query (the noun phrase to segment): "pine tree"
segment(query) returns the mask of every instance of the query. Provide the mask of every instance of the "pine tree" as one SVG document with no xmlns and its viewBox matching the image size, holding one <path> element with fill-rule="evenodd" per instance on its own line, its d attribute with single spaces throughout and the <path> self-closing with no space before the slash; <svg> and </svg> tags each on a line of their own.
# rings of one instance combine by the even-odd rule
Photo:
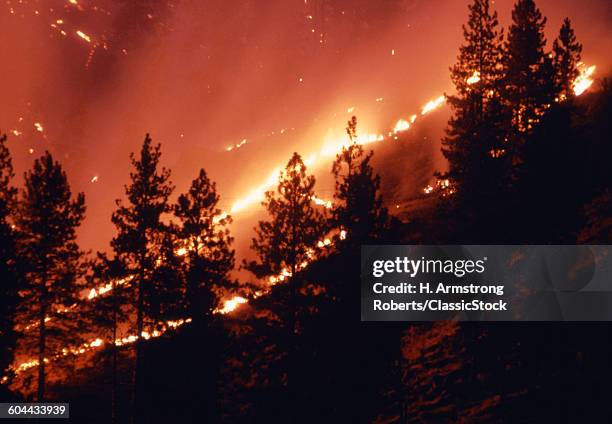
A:
<svg viewBox="0 0 612 424">
<path fill-rule="evenodd" d="M 286 348 L 284 360 L 287 364 L 288 374 L 295 376 L 298 345 L 297 338 L 299 334 L 298 320 L 303 308 L 302 280 L 300 274 L 305 264 L 313 259 L 315 245 L 323 235 L 325 227 L 322 214 L 318 211 L 312 200 L 314 193 L 315 177 L 306 173 L 307 169 L 298 153 L 294 153 L 279 177 L 279 183 L 276 192 L 268 191 L 264 203 L 270 217 L 269 221 L 261 221 L 255 229 L 256 237 L 252 239 L 251 247 L 257 255 L 257 260 L 245 263 L 246 268 L 259 278 L 282 275 L 289 278 L 261 301 L 263 308 L 271 311 L 280 318 L 281 333 L 274 336 L 280 340 L 281 349 Z"/>
<path fill-rule="evenodd" d="M 579 73 L 578 65 L 581 59 L 582 46 L 577 40 L 569 18 L 565 18 L 559 34 L 553 45 L 553 57 L 555 69 L 555 81 L 560 99 L 570 98 L 574 96 L 573 84 Z"/>
<path fill-rule="evenodd" d="M 316 208 L 312 200 L 314 193 L 315 177 L 306 173 L 306 168 L 299 153 L 294 153 L 280 176 L 277 192 L 269 191 L 263 204 L 266 208 L 271 219 L 267 221 L 261 221 L 255 229 L 257 237 L 252 239 L 251 246 L 258 256 L 258 260 L 248 263 L 246 267 L 259 277 L 270 275 L 277 275 L 283 272 L 289 272 L 293 277 L 300 270 L 303 263 L 309 260 L 312 253 L 312 249 L 323 234 L 323 216 Z"/>
<path fill-rule="evenodd" d="M 380 237 L 388 225 L 388 213 L 383 204 L 380 192 L 380 176 L 375 174 L 370 162 L 374 151 L 365 154 L 363 147 L 357 143 L 357 119 L 353 116 L 346 129 L 350 140 L 349 146 L 344 148 L 337 156 L 332 168 L 332 173 L 336 179 L 335 202 L 332 212 L 333 222 L 335 226 L 346 232 L 346 244 L 353 246 L 358 246 Z"/>
<path fill-rule="evenodd" d="M 3 134 L 0 138 L 0 346 L 4 346 L 0 354 L 0 373 L 7 369 L 13 359 L 14 350 L 17 336 L 14 328 L 15 312 L 18 300 L 17 291 L 17 278 L 15 266 L 15 235 L 11 225 L 11 217 L 15 204 L 17 190 L 10 184 L 14 174 L 10 153 L 6 144 L 8 138 Z"/>
<path fill-rule="evenodd" d="M 512 118 L 515 129 L 520 133 L 530 133 L 544 111 L 554 100 L 554 71 L 551 56 L 545 53 L 546 40 L 544 30 L 547 21 L 535 4 L 534 0 L 518 0 L 512 12 L 512 20 L 505 46 L 504 64 L 505 68 L 505 96 L 512 109 Z M 519 144 L 523 141 L 520 137 L 515 142 Z"/>
<path fill-rule="evenodd" d="M 156 323 L 185 318 L 185 286 L 182 271 L 182 258 L 178 250 L 179 242 L 170 225 L 159 234 L 159 249 L 155 267 L 152 274 L 151 283 L 144 286 L 144 305 L 146 305 L 146 315 L 152 323 Z"/>
<path fill-rule="evenodd" d="M 80 288 L 78 281 L 85 271 L 83 255 L 76 242 L 76 230 L 84 219 L 85 209 L 85 198 L 82 192 L 73 199 L 66 175 L 59 163 L 54 161 L 50 153 L 46 152 L 43 156 L 35 161 L 33 169 L 25 174 L 25 183 L 16 217 L 16 225 L 19 232 L 19 243 L 18 250 L 26 286 L 19 290 L 22 297 L 19 310 L 20 326 L 27 337 L 29 331 L 36 332 L 36 346 L 31 346 L 29 350 L 38 352 L 38 401 L 44 400 L 46 372 L 45 366 L 51 355 L 60 352 L 62 348 L 78 342 L 75 319 L 65 309 L 77 302 Z M 24 343 L 29 344 L 26 337 Z"/>
<path fill-rule="evenodd" d="M 118 209 L 113 213 L 112 220 L 117 229 L 117 235 L 111 243 L 117 258 L 121 262 L 126 274 L 133 275 L 134 299 L 134 307 L 136 311 L 136 333 L 138 337 L 134 345 L 135 355 L 133 396 L 135 421 L 140 414 L 138 398 L 142 360 L 142 337 L 145 326 L 145 319 L 149 318 L 152 306 L 151 302 L 156 302 L 149 294 L 154 281 L 157 262 L 162 253 L 164 234 L 168 228 L 162 221 L 162 216 L 171 210 L 168 199 L 174 188 L 170 181 L 170 170 L 164 168 L 158 169 L 161 155 L 161 148 L 159 144 L 153 146 L 151 139 L 147 133 L 138 159 L 132 152 L 130 159 L 135 170 L 130 173 L 131 184 L 125 187 L 127 206 L 121 200 L 117 200 Z"/>
<path fill-rule="evenodd" d="M 180 222 L 180 226 L 177 230 L 178 237 L 185 250 L 185 256 L 184 273 L 186 281 L 186 307 L 190 316 L 197 322 L 209 320 L 215 308 L 219 305 L 220 297 L 235 285 L 231 281 L 230 275 L 235 263 L 235 252 L 231 247 L 233 240 L 227 227 L 232 222 L 231 217 L 223 213 L 218 207 L 220 197 L 216 189 L 216 184 L 209 179 L 204 169 L 201 169 L 197 178 L 193 180 L 188 192 L 179 196 L 177 203 L 174 207 L 174 213 Z"/>
<path fill-rule="evenodd" d="M 253 325 L 257 326 L 262 342 L 269 340 L 271 344 L 264 355 L 258 355 L 257 360 L 264 360 L 262 366 L 271 368 L 271 373 L 268 377 L 278 382 L 286 398 L 280 409 L 291 412 L 289 420 L 295 421 L 295 412 L 302 404 L 300 391 L 303 372 L 300 366 L 304 351 L 302 340 L 305 316 L 311 312 L 311 308 L 307 305 L 307 284 L 302 277 L 303 265 L 314 258 L 314 248 L 324 233 L 323 215 L 319 212 L 312 200 L 314 193 L 315 177 L 307 174 L 306 168 L 299 154 L 294 153 L 279 177 L 277 192 L 268 191 L 264 203 L 270 217 L 269 221 L 260 221 L 251 245 L 258 258 L 244 265 L 258 277 L 283 274 L 286 278 L 267 295 L 256 300 L 252 306 L 266 312 L 256 315 Z M 274 320 L 266 319 L 270 316 L 275 316 Z"/>
<path fill-rule="evenodd" d="M 457 94 L 446 97 L 453 111 L 443 144 L 442 152 L 449 162 L 449 171 L 441 176 L 449 190 L 459 190 L 459 196 L 481 197 L 485 195 L 490 196 L 505 185 L 504 176 L 507 164 L 507 144 L 506 111 L 501 102 L 501 87 L 502 71 L 501 60 L 503 33 L 498 27 L 497 12 L 491 11 L 490 0 L 475 0 L 469 7 L 469 21 L 463 28 L 465 43 L 460 48 L 457 62 L 451 69 L 451 78 L 456 88 Z"/>
</svg>

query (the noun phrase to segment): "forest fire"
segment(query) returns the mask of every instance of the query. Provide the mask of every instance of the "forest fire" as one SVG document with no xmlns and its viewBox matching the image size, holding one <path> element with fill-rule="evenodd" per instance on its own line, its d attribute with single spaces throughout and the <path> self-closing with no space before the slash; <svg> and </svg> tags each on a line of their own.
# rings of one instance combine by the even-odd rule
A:
<svg viewBox="0 0 612 424">
<path fill-rule="evenodd" d="M 238 200 L 232 207 L 230 213 L 236 213 L 253 206 L 262 200 L 266 191 L 270 189 L 277 183 L 281 171 L 278 167 L 272 173 L 265 183 L 250 192 L 250 194 Z M 596 69 L 595 65 L 587 67 L 581 64 L 581 75 L 575 80 L 573 87 L 578 97 L 591 87 L 593 83 L 593 76 Z M 87 300 L 92 300 L 99 296 L 109 293 L 115 286 L 122 286 L 132 282 L 135 276 L 129 276 L 91 289 L 87 295 Z M 233 296 L 223 301 L 223 306 L 214 311 L 219 314 L 228 314 L 234 311 L 241 305 L 248 303 L 248 299 L 241 296 Z M 408 119 L 399 119 L 390 134 L 395 134 L 409 130 L 411 126 L 417 119 L 417 115 L 413 115 Z M 445 101 L 445 96 L 440 96 L 428 102 L 422 108 L 420 115 L 424 116 L 434 111 L 443 105 Z M 321 150 L 320 156 L 328 156 L 340 152 L 342 148 L 347 146 L 347 142 L 343 140 L 330 145 L 326 144 Z M 101 339 L 97 338 L 95 340 L 78 348 L 65 351 L 74 354 L 82 354 L 93 348 L 101 347 L 103 343 Z M 356 142 L 362 145 L 385 140 L 383 135 L 372 134 L 357 138 Z M 289 270 L 283 270 L 278 276 L 269 276 L 268 280 L 271 286 L 292 276 Z M 30 360 L 20 364 L 15 368 L 15 372 L 21 372 L 38 365 L 38 360 Z M 137 336 L 131 335 L 116 340 L 115 345 L 121 346 L 133 343 L 137 340 Z M 330 209 L 333 203 L 313 195 L 312 199 L 315 204 Z M 165 322 L 164 328 L 171 329 L 192 321 L 188 318 L 187 320 Z M 150 333 L 144 331 L 142 337 L 146 340 L 159 337 L 166 331 L 155 330 Z M 318 242 L 317 246 L 319 249 L 331 246 L 332 242 L 330 238 L 326 238 Z M 475 84 L 481 79 L 476 71 L 473 76 L 468 79 L 468 84 Z M 310 155 L 307 161 L 309 166 L 313 166 L 318 155 L 316 153 Z M 216 223 L 224 219 L 229 215 L 226 211 L 214 218 Z M 232 147 L 228 147 L 228 151 L 238 148 L 246 144 L 246 139 Z M 448 188 L 450 183 L 447 179 L 438 183 L 441 188 Z M 425 194 L 431 194 L 434 190 L 433 186 L 428 186 L 423 190 Z M 176 253 L 180 256 L 186 254 L 186 249 L 180 247 Z M 341 240 L 346 238 L 346 230 L 341 230 L 340 235 Z M 35 123 L 35 127 L 42 133 L 42 127 L 39 123 Z M 90 182 L 97 182 L 98 177 L 94 176 Z M 309 264 L 305 263 L 300 268 L 304 268 Z M 264 294 L 260 291 L 258 295 Z"/>
<path fill-rule="evenodd" d="M 245 196 L 237 200 L 230 209 L 230 213 L 234 214 L 242 211 L 257 204 L 263 200 L 265 192 L 275 185 L 278 179 L 280 172 L 280 168 L 276 168 L 267 180 L 258 187 L 253 189 Z M 318 165 L 317 159 L 329 157 L 337 154 L 350 143 L 344 135 L 335 139 L 326 142 L 318 153 L 314 152 L 307 155 L 307 165 L 312 167 Z M 365 145 L 385 140 L 385 135 L 373 133 L 367 134 L 359 134 L 356 139 L 356 144 Z M 424 104 L 421 113 L 422 116 L 429 114 L 443 105 L 445 100 L 444 96 L 440 96 Z M 418 115 L 412 115 L 409 120 L 399 119 L 390 133 L 395 134 L 406 131 L 411 127 L 409 126 L 416 121 Z M 322 205 L 327 203 L 316 203 Z"/>
<path fill-rule="evenodd" d="M 447 257 L 476 257 L 502 243 L 516 243 L 502 255 L 488 257 L 486 273 L 508 269 L 497 296 L 507 295 L 512 319 L 569 319 L 564 303 L 549 313 L 536 302 L 515 303 L 533 297 L 524 286 L 526 270 L 542 273 L 538 253 L 556 245 L 592 253 L 589 246 L 609 245 L 610 169 L 603 159 L 609 157 L 610 71 L 608 1 L 594 0 L 578 5 L 570 0 L 446 1 L 444 7 L 421 0 L 357 1 L 303 0 L 177 2 L 173 0 L 6 0 L 0 8 L 0 47 L 8 61 L 0 69 L 2 88 L 0 143 L 0 341 L 0 394 L 13 402 L 69 402 L 72 422 L 191 422 L 197 416 L 206 422 L 390 422 L 499 420 L 512 411 L 518 421 L 533 417 L 533 395 L 552 406 L 558 397 L 576 404 L 593 395 L 565 389 L 609 380 L 599 345 L 585 350 L 581 344 L 602 338 L 599 329 L 586 337 L 566 325 L 548 335 L 530 327 L 463 325 L 462 320 L 497 321 L 496 309 L 464 314 L 450 308 L 426 325 L 412 325 L 420 299 L 372 318 L 368 264 L 388 248 L 409 255 L 426 246 Z M 569 278 L 566 269 L 545 257 L 545 281 Z M 532 373 L 543 346 L 556 360 Z M 454 289 L 447 291 L 463 305 L 464 296 Z M 372 320 L 406 322 L 401 325 L 367 323 Z M 578 344 L 558 332 L 579 334 Z M 578 270 L 580 279 L 600 277 Z M 538 313 L 521 314 L 524 304 Z"/>
</svg>

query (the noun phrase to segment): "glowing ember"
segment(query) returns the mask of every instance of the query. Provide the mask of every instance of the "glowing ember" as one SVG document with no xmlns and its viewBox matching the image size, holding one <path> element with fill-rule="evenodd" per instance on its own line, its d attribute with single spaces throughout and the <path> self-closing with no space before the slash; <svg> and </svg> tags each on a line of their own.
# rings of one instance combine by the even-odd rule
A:
<svg viewBox="0 0 612 424">
<path fill-rule="evenodd" d="M 91 38 L 86 34 L 80 30 L 77 30 L 76 33 L 79 37 L 89 43 L 91 43 Z"/>
<path fill-rule="evenodd" d="M 44 130 L 43 126 L 38 122 L 36 122 L 34 123 L 34 127 L 35 127 L 37 131 L 42 133 Z"/>
<path fill-rule="evenodd" d="M 466 81 L 468 85 L 472 85 L 478 83 L 480 80 L 480 75 L 478 71 L 474 71 L 473 75 L 466 80 Z"/>
<path fill-rule="evenodd" d="M 228 146 L 226 149 L 228 152 L 239 148 L 243 146 L 247 143 L 247 140 L 245 138 L 238 143 L 234 145 Z"/>
<path fill-rule="evenodd" d="M 98 182 L 99 178 L 96 174 L 95 176 L 92 177 L 90 181 L 90 183 L 94 183 Z"/>
<path fill-rule="evenodd" d="M 97 338 L 88 345 L 93 348 L 97 347 L 102 346 L 103 342 L 104 341 L 99 338 Z"/>
<path fill-rule="evenodd" d="M 315 196 L 314 195 L 311 199 L 316 205 L 323 206 L 328 209 L 331 209 L 332 207 L 332 202 L 328 200 L 321 199 Z"/>
</svg>

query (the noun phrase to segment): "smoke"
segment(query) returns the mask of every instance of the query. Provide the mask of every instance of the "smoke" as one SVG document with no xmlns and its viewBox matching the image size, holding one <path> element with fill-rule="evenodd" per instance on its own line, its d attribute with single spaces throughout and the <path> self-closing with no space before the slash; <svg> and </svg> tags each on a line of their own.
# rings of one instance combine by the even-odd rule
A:
<svg viewBox="0 0 612 424">
<path fill-rule="evenodd" d="M 0 70 L 2 131 L 20 131 L 20 136 L 9 135 L 18 175 L 31 166 L 33 158 L 48 148 L 66 167 L 74 191 L 85 191 L 88 205 L 87 218 L 79 234 L 83 248 L 105 251 L 114 233 L 110 217 L 130 173 L 129 153 L 138 151 L 147 131 L 162 145 L 164 165 L 171 168 L 178 193 L 183 192 L 202 166 L 218 184 L 223 208 L 229 209 L 234 201 L 268 178 L 273 168 L 284 165 L 294 150 L 306 156 L 319 150 L 326 140 L 343 136 L 346 122 L 354 113 L 359 119 L 359 132 L 384 132 L 397 120 L 418 112 L 425 101 L 452 90 L 447 69 L 454 62 L 461 39 L 461 26 L 467 17 L 467 1 L 347 0 L 194 1 L 78 0 L 77 5 L 66 0 L 24 1 L 3 4 L 0 25 L 0 53 L 5 59 Z M 604 70 L 610 70 L 610 3 L 602 0 L 583 2 L 542 0 L 537 3 L 549 18 L 549 41 L 553 38 L 564 16 L 571 16 L 584 47 L 585 60 Z M 246 249 L 257 210 L 235 214 L 234 233 L 242 250 Z M 331 163 L 324 163 L 315 167 L 321 183 L 317 191 L 329 199 L 333 185 L 328 176 Z M 509 21 L 512 0 L 498 0 L 495 4 L 504 25 Z M 247 143 L 229 153 L 226 148 L 245 139 Z M 90 37 L 91 43 L 74 34 L 78 29 Z M 440 148 L 431 137 L 431 152 Z M 45 131 L 37 131 L 33 122 L 39 122 Z M 426 170 L 415 179 L 421 183 Z M 410 172 L 403 171 L 409 184 Z M 434 131 L 438 140 L 441 128 Z"/>
</svg>

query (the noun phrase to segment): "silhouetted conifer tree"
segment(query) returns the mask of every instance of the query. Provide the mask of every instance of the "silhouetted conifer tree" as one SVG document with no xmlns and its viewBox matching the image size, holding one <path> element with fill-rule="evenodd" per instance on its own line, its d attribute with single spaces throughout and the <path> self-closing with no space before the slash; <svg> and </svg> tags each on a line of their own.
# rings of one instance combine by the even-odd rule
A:
<svg viewBox="0 0 612 424">
<path fill-rule="evenodd" d="M 14 175 L 11 157 L 7 145 L 7 135 L 0 135 L 0 142 L 0 345 L 3 349 L 0 353 L 0 373 L 3 374 L 12 361 L 13 357 L 16 339 L 16 333 L 14 329 L 15 312 L 18 301 L 17 292 L 18 288 L 15 264 L 15 234 L 12 228 L 11 219 L 16 199 L 17 189 L 12 186 L 11 181 Z"/>
<path fill-rule="evenodd" d="M 215 308 L 219 306 L 220 298 L 236 285 L 231 280 L 230 274 L 235 264 L 235 253 L 231 246 L 233 240 L 227 227 L 232 222 L 231 217 L 221 211 L 218 207 L 220 197 L 216 189 L 216 184 L 209 179 L 205 171 L 201 169 L 197 178 L 193 180 L 188 192 L 179 196 L 177 203 L 174 207 L 174 214 L 180 220 L 180 225 L 177 229 L 177 235 L 181 245 L 185 249 L 183 269 L 186 282 L 186 308 L 189 315 L 196 321 L 209 321 Z"/>
<path fill-rule="evenodd" d="M 183 261 L 180 253 L 178 250 L 179 243 L 177 238 L 170 227 L 160 235 L 159 244 L 159 255 L 152 276 L 150 285 L 145 286 L 144 297 L 144 303 L 146 306 L 146 315 L 152 323 L 185 318 L 184 304 L 185 296 L 185 286 L 182 274 L 182 265 Z"/>
<path fill-rule="evenodd" d="M 506 100 L 511 108 L 514 127 L 519 133 L 530 133 L 548 106 L 553 102 L 555 97 L 554 80 L 554 70 L 551 57 L 545 51 L 546 42 L 544 31 L 546 20 L 543 16 L 533 0 L 518 0 L 512 11 L 512 23 L 509 29 L 504 52 L 505 79 L 504 83 Z M 512 141 L 520 147 L 524 139 L 519 136 Z"/>
<path fill-rule="evenodd" d="M 270 217 L 270 221 L 261 221 L 255 229 L 257 237 L 253 238 L 251 246 L 257 255 L 259 260 L 247 263 L 247 268 L 259 277 L 270 275 L 278 275 L 284 271 L 290 273 L 294 277 L 301 268 L 301 264 L 309 260 L 313 249 L 322 236 L 323 230 L 323 216 L 317 209 L 312 200 L 314 194 L 315 176 L 306 174 L 306 168 L 299 154 L 294 153 L 292 157 L 281 174 L 277 192 L 267 191 L 264 203 Z"/>
<path fill-rule="evenodd" d="M 569 98 L 574 96 L 573 84 L 579 73 L 578 65 L 581 59 L 582 46 L 577 40 L 569 18 L 565 18 L 559 34 L 553 45 L 553 57 L 555 69 L 555 81 L 558 94 L 560 99 Z"/>
<path fill-rule="evenodd" d="M 460 48 L 457 62 L 451 69 L 451 78 L 455 86 L 457 94 L 446 97 L 453 111 L 443 144 L 442 152 L 449 162 L 449 171 L 440 177 L 447 181 L 442 186 L 450 191 L 459 191 L 456 196 L 473 198 L 489 197 L 500 191 L 507 183 L 507 115 L 501 101 L 502 66 L 501 65 L 503 32 L 498 28 L 497 12 L 492 11 L 490 0 L 475 0 L 469 7 L 469 19 L 467 25 L 463 25 L 464 43 Z"/>
<path fill-rule="evenodd" d="M 357 143 L 357 119 L 353 116 L 348 125 L 346 130 L 351 143 L 338 154 L 332 168 L 336 187 L 334 196 L 335 202 L 332 211 L 333 225 L 346 231 L 346 244 L 357 247 L 380 237 L 388 226 L 388 213 L 383 204 L 380 192 L 380 175 L 375 174 L 370 162 L 373 155 L 373 150 L 366 154 L 362 146 Z"/>
<path fill-rule="evenodd" d="M 170 181 L 170 170 L 163 167 L 159 168 L 162 147 L 158 144 L 153 147 L 151 139 L 147 133 L 139 157 L 131 153 L 131 162 L 135 170 L 130 173 L 131 183 L 125 187 L 127 205 L 117 199 L 118 209 L 113 213 L 112 220 L 118 233 L 111 243 L 117 258 L 122 264 L 126 273 L 133 275 L 134 305 L 136 312 L 136 333 L 139 337 L 135 343 L 134 388 L 134 422 L 140 414 L 141 405 L 138 401 L 140 368 L 142 364 L 142 335 L 145 328 L 145 322 L 151 315 L 159 299 L 150 294 L 154 287 L 159 287 L 155 282 L 157 264 L 162 256 L 164 237 L 167 227 L 162 221 L 162 216 L 171 210 L 168 199 L 174 188 Z M 157 325 L 156 320 L 146 324 Z"/>
<path fill-rule="evenodd" d="M 23 340 L 29 351 L 38 353 L 38 381 L 37 400 L 44 401 L 46 372 L 45 365 L 54 354 L 60 353 L 62 348 L 79 345 L 78 333 L 75 329 L 78 324 L 70 312 L 64 311 L 78 301 L 79 279 L 84 273 L 85 267 L 82 254 L 76 242 L 76 230 L 84 219 L 85 209 L 85 198 L 82 192 L 73 199 L 66 175 L 59 163 L 54 161 L 50 153 L 46 152 L 43 156 L 35 161 L 33 169 L 25 174 L 25 183 L 15 221 L 19 232 L 19 244 L 18 248 L 25 284 L 20 290 L 21 300 L 19 311 L 19 326 L 25 334 Z M 30 332 L 36 333 L 35 338 L 28 338 Z"/>
<path fill-rule="evenodd" d="M 300 342 L 303 330 L 301 316 L 309 311 L 305 301 L 307 289 L 301 276 L 304 264 L 313 260 L 317 243 L 324 234 L 323 215 L 318 211 L 313 201 L 315 178 L 311 175 L 307 175 L 305 166 L 299 154 L 295 152 L 280 176 L 277 192 L 270 191 L 266 193 L 266 199 L 263 203 L 271 218 L 267 221 L 260 221 L 255 230 L 258 236 L 252 240 L 252 248 L 257 255 L 257 260 L 247 263 L 246 267 L 259 277 L 284 275 L 284 279 L 268 294 L 255 302 L 254 307 L 266 311 L 258 321 L 258 333 L 268 335 L 271 344 L 266 353 L 256 358 L 270 368 L 270 374 L 266 377 L 280 384 L 287 401 L 281 401 L 280 416 L 286 413 L 291 421 L 296 421 L 296 410 L 299 404 L 301 376 L 304 372 L 300 368 L 300 359 L 304 353 Z M 270 316 L 279 317 L 270 321 Z"/>
<path fill-rule="evenodd" d="M 189 345 L 188 351 L 183 356 L 193 364 L 197 364 L 190 374 L 191 384 L 198 388 L 187 395 L 182 395 L 182 401 L 206 421 L 217 422 L 218 380 L 225 359 L 222 352 L 226 352 L 228 340 L 224 317 L 215 319 L 214 313 L 225 296 L 235 294 L 233 290 L 237 285 L 230 275 L 235 265 L 235 253 L 231 246 L 233 242 L 228 226 L 231 222 L 231 217 L 223 212 L 218 206 L 220 198 L 214 182 L 209 179 L 204 169 L 200 169 L 198 176 L 193 180 L 187 192 L 179 196 L 173 210 L 179 222 L 173 227 L 181 253 L 179 265 L 184 291 L 183 313 L 193 318 L 193 324 L 183 331 L 182 336 Z"/>
</svg>

